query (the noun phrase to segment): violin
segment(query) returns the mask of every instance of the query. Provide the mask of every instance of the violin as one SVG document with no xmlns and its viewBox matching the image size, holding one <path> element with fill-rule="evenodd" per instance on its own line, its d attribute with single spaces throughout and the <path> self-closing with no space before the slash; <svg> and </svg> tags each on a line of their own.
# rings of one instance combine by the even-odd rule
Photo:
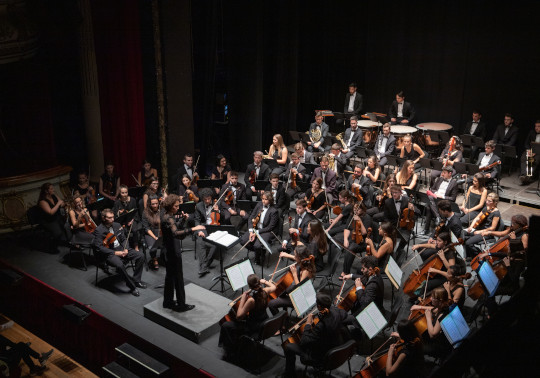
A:
<svg viewBox="0 0 540 378">
<path fill-rule="evenodd" d="M 363 198 L 361 194 L 360 193 L 360 188 L 359 186 L 355 186 L 353 187 L 352 188 L 352 192 L 358 202 L 362 202 L 363 200 Z"/>
<path fill-rule="evenodd" d="M 88 203 L 91 204 L 96 202 L 97 200 L 96 190 L 93 187 L 90 191 L 89 189 Z"/>
<path fill-rule="evenodd" d="M 473 229 L 477 229 L 480 225 L 484 224 L 483 223 L 491 213 L 492 212 L 494 211 L 494 207 L 493 209 L 490 209 L 480 215 L 476 222 L 470 227 Z"/>
<path fill-rule="evenodd" d="M 313 311 L 301 320 L 288 331 L 293 333 L 288 339 L 283 342 L 282 346 L 284 349 L 286 345 L 291 343 L 296 344 L 300 344 L 301 338 L 307 324 L 306 322 L 309 315 L 311 315 L 318 309 L 314 309 Z M 325 308 L 325 309 L 319 311 L 318 315 L 313 320 L 312 327 L 316 326 L 321 319 L 329 313 L 329 309 Z"/>
<path fill-rule="evenodd" d="M 443 227 L 445 226 L 446 222 L 443 220 L 441 220 L 441 221 L 437 227 L 436 227 L 434 235 L 434 239 L 436 239 L 440 233 Z"/>
<path fill-rule="evenodd" d="M 253 229 L 256 229 L 259 223 L 262 212 L 262 209 L 258 214 L 257 216 L 252 219 L 252 223 Z"/>
<path fill-rule="evenodd" d="M 381 209 L 382 209 L 385 201 L 388 196 L 388 195 L 387 191 L 384 191 L 381 195 L 381 197 L 379 201 L 378 208 Z"/>
<path fill-rule="evenodd" d="M 444 161 L 443 167 L 445 167 L 447 166 L 451 156 L 455 149 L 455 137 L 453 136 L 450 140 L 449 144 L 449 148 L 445 158 Z"/>
<path fill-rule="evenodd" d="M 510 250 L 509 246 L 510 244 L 509 237 L 510 239 L 510 234 L 502 237 L 486 251 L 489 253 L 503 252 L 508 254 Z M 471 260 L 471 269 L 476 271 L 479 267 L 480 263 L 479 254 Z M 499 258 L 491 256 L 486 256 L 484 261 L 489 261 L 492 265 Z M 527 230 L 529 226 L 524 226 L 512 232 L 518 233 Z"/>
<path fill-rule="evenodd" d="M 358 372 L 356 377 L 369 378 L 373 378 L 378 377 L 381 372 L 386 369 L 389 348 L 386 349 L 378 350 L 366 359 L 367 366 Z M 403 347 L 404 347 L 405 343 L 403 340 L 400 340 L 395 347 L 394 352 L 393 359 L 395 360 Z"/>
<path fill-rule="evenodd" d="M 420 269 L 415 269 L 408 278 L 405 282 L 403 286 L 403 292 L 411 297 L 415 296 L 415 291 L 422 286 L 422 285 L 428 278 L 433 278 L 437 273 L 430 273 L 428 268 L 432 268 L 440 270 L 444 265 L 442 260 L 437 253 L 429 257 L 424 263 Z M 444 252 L 457 245 L 461 245 L 464 241 L 460 238 L 457 243 L 452 243 L 446 246 L 443 250 Z"/>
<path fill-rule="evenodd" d="M 342 209 L 339 205 L 333 206 L 328 203 L 326 201 L 324 205 L 331 208 L 334 215 L 340 215 L 342 213 Z"/>
<path fill-rule="evenodd" d="M 103 191 L 109 195 L 114 195 L 114 193 L 112 193 L 113 186 L 113 182 L 108 180 L 107 181 L 103 183 Z"/>
<path fill-rule="evenodd" d="M 213 208 L 210 213 L 210 217 L 211 221 L 210 225 L 220 225 L 220 211 Z M 216 205 L 217 201 L 218 200 L 214 200 L 214 206 Z"/>
<path fill-rule="evenodd" d="M 253 169 L 250 173 L 249 177 L 249 181 L 252 186 L 255 184 L 256 178 L 257 174 L 256 176 L 256 171 L 254 170 Z"/>
<path fill-rule="evenodd" d="M 472 285 L 468 288 L 467 294 L 470 298 L 474 300 L 478 300 L 485 292 L 484 287 L 480 280 L 477 278 Z M 505 277 L 508 272 L 508 270 L 503 260 L 498 260 L 500 261 L 495 262 L 492 267 L 495 274 L 500 281 Z"/>
<path fill-rule="evenodd" d="M 229 206 L 233 204 L 234 200 L 234 194 L 232 190 L 228 189 L 227 192 L 227 193 L 224 198 L 225 201 Z"/>
<path fill-rule="evenodd" d="M 291 182 L 290 186 L 292 189 L 296 189 L 297 185 L 296 179 L 297 177 L 297 173 L 295 173 L 291 172 Z"/>
<path fill-rule="evenodd" d="M 406 208 L 402 210 L 402 215 L 399 222 L 399 227 L 403 229 L 411 230 L 413 229 L 415 224 L 414 219 L 414 210 L 410 209 L 407 206 Z M 412 202 L 412 194 L 410 198 Z"/>
<path fill-rule="evenodd" d="M 315 200 L 315 195 L 314 197 L 313 193 L 309 200 L 307 206 L 308 209 L 311 209 L 313 204 Z"/>
<path fill-rule="evenodd" d="M 489 170 L 495 167 L 496 166 L 501 164 L 501 160 L 497 161 L 487 166 L 480 168 L 479 167 L 479 171 L 483 172 L 484 171 Z"/>
<path fill-rule="evenodd" d="M 111 232 L 106 234 L 102 244 L 106 247 L 109 248 L 114 245 L 114 243 L 117 239 L 117 235 L 118 235 L 122 232 L 123 226 L 121 226 L 116 234 Z"/>
<path fill-rule="evenodd" d="M 93 220 L 89 215 L 86 210 L 87 209 L 84 209 L 80 221 L 83 225 L 86 232 L 89 233 L 93 233 L 97 227 L 97 226 Z"/>
<path fill-rule="evenodd" d="M 354 227 L 352 233 L 352 238 L 356 244 L 361 244 L 364 240 L 361 230 L 361 224 L 359 221 L 355 220 L 353 220 L 354 224 Z"/>
</svg>

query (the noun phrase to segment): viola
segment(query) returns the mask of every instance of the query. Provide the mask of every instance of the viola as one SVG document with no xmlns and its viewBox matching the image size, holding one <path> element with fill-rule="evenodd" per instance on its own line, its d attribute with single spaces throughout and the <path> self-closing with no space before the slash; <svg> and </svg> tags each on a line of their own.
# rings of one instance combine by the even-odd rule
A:
<svg viewBox="0 0 540 378">
<path fill-rule="evenodd" d="M 436 239 L 440 233 L 443 227 L 445 226 L 446 222 L 443 220 L 441 220 L 441 221 L 437 227 L 436 227 L 434 235 L 434 239 Z"/>
<path fill-rule="evenodd" d="M 225 201 L 229 206 L 233 204 L 234 200 L 234 194 L 232 190 L 228 189 L 227 193 L 224 198 Z"/>
<path fill-rule="evenodd" d="M 258 214 L 257 216 L 252 219 L 252 223 L 253 229 L 256 229 L 259 223 L 262 212 L 262 209 Z"/>
<path fill-rule="evenodd" d="M 509 245 L 510 245 L 509 234 L 503 237 L 502 237 L 493 245 L 488 249 L 487 253 L 503 252 L 508 254 L 510 250 Z M 471 269 L 476 271 L 479 267 L 480 263 L 479 254 L 471 260 Z M 492 265 L 499 258 L 491 256 L 486 256 L 484 261 L 489 261 Z M 518 233 L 527 230 L 529 226 L 524 226 L 512 232 Z"/>
<path fill-rule="evenodd" d="M 88 203 L 91 204 L 96 202 L 97 200 L 96 190 L 92 188 L 93 189 L 89 190 Z"/>
<path fill-rule="evenodd" d="M 220 211 L 213 208 L 210 213 L 211 225 L 220 225 Z M 216 199 L 214 202 L 214 206 L 216 205 L 217 201 Z"/>
<path fill-rule="evenodd" d="M 118 235 L 122 232 L 123 226 L 121 226 L 116 234 L 111 232 L 106 234 L 102 244 L 106 247 L 109 248 L 114 245 L 114 243 L 117 239 L 117 235 Z"/>
<path fill-rule="evenodd" d="M 378 208 L 381 209 L 382 209 L 385 201 L 388 196 L 388 195 L 387 191 L 384 191 L 381 195 L 381 197 L 379 201 Z"/>
<path fill-rule="evenodd" d="M 414 210 L 410 209 L 407 206 L 406 208 L 402 210 L 402 214 L 399 223 L 399 227 L 403 229 L 411 230 L 413 229 L 415 224 L 414 219 Z M 412 194 L 410 198 L 412 202 Z"/>
<path fill-rule="evenodd" d="M 476 222 L 470 227 L 473 229 L 477 229 L 480 225 L 484 224 L 483 223 L 491 213 L 492 211 L 493 213 L 494 208 L 492 209 L 490 209 L 480 215 Z"/>
<path fill-rule="evenodd" d="M 363 242 L 364 240 L 361 230 L 361 224 L 359 221 L 355 220 L 353 220 L 354 224 L 354 227 L 352 233 L 352 238 L 356 244 L 359 244 Z"/>
<path fill-rule="evenodd" d="M 309 200 L 307 206 L 308 209 L 311 209 L 313 204 L 315 200 L 315 195 L 314 197 L 313 193 Z"/>
<path fill-rule="evenodd" d="M 297 173 L 291 173 L 291 182 L 290 186 L 292 189 L 296 189 L 297 185 L 296 179 L 297 177 Z"/>
<path fill-rule="evenodd" d="M 479 167 L 479 171 L 483 172 L 484 171 L 489 170 L 495 167 L 496 166 L 501 164 L 501 160 L 497 161 L 487 166 L 480 168 Z"/>
<path fill-rule="evenodd" d="M 193 193 L 193 192 L 190 191 L 188 194 L 188 200 L 190 201 L 194 201 L 195 197 Z"/>
<path fill-rule="evenodd" d="M 109 195 L 113 195 L 115 193 L 112 193 L 113 186 L 113 182 L 108 180 L 103 184 L 103 191 Z"/>
<path fill-rule="evenodd" d="M 353 187 L 352 188 L 352 192 L 358 202 L 362 202 L 363 200 L 363 198 L 361 194 L 360 193 L 360 187 L 356 186 L 355 186 Z"/>
<path fill-rule="evenodd" d="M 254 170 L 253 169 L 250 173 L 249 177 L 249 181 L 251 185 L 254 185 L 256 180 L 256 171 Z"/>
<path fill-rule="evenodd" d="M 333 214 L 338 215 L 339 215 L 342 213 L 342 209 L 339 205 L 333 206 L 328 203 L 326 201 L 324 205 L 332 209 Z"/>
<path fill-rule="evenodd" d="M 86 211 L 86 209 L 85 209 L 80 220 L 82 223 L 86 232 L 89 233 L 93 233 L 97 227 L 97 226 L 93 220 Z"/>
<path fill-rule="evenodd" d="M 467 294 L 470 298 L 474 300 L 478 300 L 485 292 L 484 287 L 480 280 L 477 278 L 474 282 L 469 288 Z M 508 272 L 508 270 L 503 260 L 498 260 L 500 261 L 495 262 L 492 267 L 499 281 L 505 277 Z"/>
</svg>

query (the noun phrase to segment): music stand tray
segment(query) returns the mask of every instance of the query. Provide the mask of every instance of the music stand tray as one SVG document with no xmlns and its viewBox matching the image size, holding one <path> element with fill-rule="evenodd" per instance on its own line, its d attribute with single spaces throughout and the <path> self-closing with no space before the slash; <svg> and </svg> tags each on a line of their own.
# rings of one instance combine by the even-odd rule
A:
<svg viewBox="0 0 540 378">
<path fill-rule="evenodd" d="M 107 201 L 104 201 L 105 197 L 100 197 L 93 203 L 91 203 L 86 206 L 89 211 L 91 211 L 95 210 L 99 212 L 105 208 L 106 204 Z"/>
<path fill-rule="evenodd" d="M 178 212 L 181 213 L 182 211 L 187 214 L 191 214 L 195 212 L 196 203 L 192 201 L 193 202 L 188 202 L 181 204 L 180 204 Z"/>
<path fill-rule="evenodd" d="M 214 180 L 210 179 L 199 179 L 197 183 L 198 188 L 221 188 L 223 184 L 224 184 L 226 180 L 224 179 L 218 179 Z"/>
<path fill-rule="evenodd" d="M 264 191 L 267 185 L 269 185 L 269 181 L 261 180 L 256 180 L 254 186 L 257 191 Z"/>
<path fill-rule="evenodd" d="M 238 209 L 246 211 L 247 213 L 251 213 L 251 212 L 255 206 L 253 205 L 257 203 L 258 202 L 253 202 L 250 200 L 237 200 L 236 202 L 236 206 Z"/>
<path fill-rule="evenodd" d="M 431 160 L 432 165 L 432 169 L 438 171 L 442 171 L 443 165 L 443 163 L 441 161 L 434 159 Z"/>
<path fill-rule="evenodd" d="M 271 159 L 267 158 L 262 160 L 264 161 L 263 162 L 267 164 L 271 169 L 279 168 L 280 166 L 275 159 Z"/>
<path fill-rule="evenodd" d="M 138 186 L 136 187 L 132 187 L 128 188 L 128 192 L 129 196 L 135 198 L 139 198 L 143 196 L 143 195 L 147 189 L 145 186 Z"/>
<path fill-rule="evenodd" d="M 309 175 L 313 174 L 314 170 L 318 167 L 320 166 L 317 164 L 306 163 L 302 163 L 302 164 L 306 169 L 306 174 L 310 174 Z"/>
</svg>

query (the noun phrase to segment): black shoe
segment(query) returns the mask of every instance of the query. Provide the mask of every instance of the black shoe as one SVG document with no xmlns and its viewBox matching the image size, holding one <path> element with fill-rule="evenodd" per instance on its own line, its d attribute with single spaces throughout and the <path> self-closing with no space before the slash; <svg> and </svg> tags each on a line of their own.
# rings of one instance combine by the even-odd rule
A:
<svg viewBox="0 0 540 378">
<path fill-rule="evenodd" d="M 201 271 L 198 273 L 199 277 L 200 278 L 204 276 L 210 272 L 208 269 L 204 269 L 206 270 Z"/>
<path fill-rule="evenodd" d="M 138 288 L 145 289 L 147 288 L 147 284 L 146 284 L 142 282 L 136 282 L 135 285 Z"/>
<path fill-rule="evenodd" d="M 52 349 L 49 351 L 41 354 L 41 355 L 38 360 L 42 365 L 47 361 L 54 351 L 54 349 Z"/>
<path fill-rule="evenodd" d="M 192 305 L 186 304 L 182 306 L 179 305 L 172 309 L 175 311 L 180 312 L 184 312 L 189 311 L 195 308 L 195 305 Z"/>
<path fill-rule="evenodd" d="M 138 297 L 140 296 L 140 292 L 136 289 L 134 289 L 130 291 L 130 295 L 131 294 L 134 296 Z"/>
<path fill-rule="evenodd" d="M 42 374 L 47 368 L 48 367 L 44 366 L 40 365 L 42 366 L 34 366 L 34 367 L 30 369 L 30 375 L 33 376 L 38 375 L 42 375 Z"/>
<path fill-rule="evenodd" d="M 527 176 L 523 175 L 520 175 L 519 178 L 519 180 L 521 183 L 523 185 L 527 179 Z"/>
</svg>

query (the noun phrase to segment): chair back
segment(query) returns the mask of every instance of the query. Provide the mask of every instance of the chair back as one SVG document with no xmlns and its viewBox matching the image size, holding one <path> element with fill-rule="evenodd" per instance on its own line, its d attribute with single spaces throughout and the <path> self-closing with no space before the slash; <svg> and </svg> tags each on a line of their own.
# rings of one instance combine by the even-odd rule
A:
<svg viewBox="0 0 540 378">
<path fill-rule="evenodd" d="M 343 344 L 328 351 L 325 356 L 323 366 L 322 368 L 326 371 L 330 370 L 334 370 L 342 365 L 354 355 L 356 351 L 356 344 L 355 340 L 349 340 Z"/>
<path fill-rule="evenodd" d="M 277 331 L 281 330 L 286 319 L 288 315 L 286 311 L 280 311 L 278 314 L 264 321 L 259 334 L 259 340 L 257 341 L 262 341 L 271 337 L 275 335 Z"/>
</svg>

